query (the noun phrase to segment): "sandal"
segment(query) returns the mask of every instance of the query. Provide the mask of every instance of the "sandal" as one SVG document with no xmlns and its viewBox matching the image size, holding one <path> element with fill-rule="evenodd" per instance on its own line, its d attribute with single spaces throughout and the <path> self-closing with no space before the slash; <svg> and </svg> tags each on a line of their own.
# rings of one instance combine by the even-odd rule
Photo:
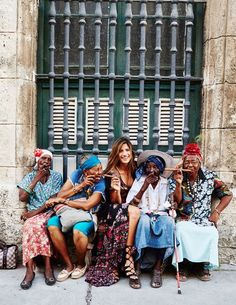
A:
<svg viewBox="0 0 236 305">
<path fill-rule="evenodd" d="M 185 270 L 180 270 L 179 273 L 179 278 L 180 282 L 186 282 L 188 280 L 187 273 Z M 177 279 L 177 276 L 176 277 Z"/>
<path fill-rule="evenodd" d="M 129 284 L 131 288 L 136 289 L 140 289 L 141 287 L 140 279 L 138 275 L 135 270 L 134 266 L 134 262 L 132 256 L 133 253 L 135 248 L 132 246 L 126 246 L 126 263 L 124 267 L 125 269 L 126 276 L 129 277 Z"/>
<path fill-rule="evenodd" d="M 161 271 L 155 270 L 154 270 L 152 278 L 151 283 L 150 282 L 151 287 L 156 288 L 160 288 L 162 285 L 162 276 Z"/>
<path fill-rule="evenodd" d="M 120 279 L 119 275 L 118 270 L 113 270 L 112 274 L 114 281 L 114 283 L 117 283 Z"/>
<path fill-rule="evenodd" d="M 196 274 L 198 279 L 200 279 L 202 281 L 210 281 L 211 279 L 211 275 L 208 269 L 203 269 L 201 270 Z"/>
</svg>

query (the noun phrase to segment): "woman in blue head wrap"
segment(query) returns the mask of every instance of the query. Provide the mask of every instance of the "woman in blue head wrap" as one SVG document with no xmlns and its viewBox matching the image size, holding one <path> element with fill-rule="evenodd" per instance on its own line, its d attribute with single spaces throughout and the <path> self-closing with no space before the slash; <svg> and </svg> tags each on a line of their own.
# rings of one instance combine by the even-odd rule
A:
<svg viewBox="0 0 236 305">
<path fill-rule="evenodd" d="M 135 241 L 135 246 L 137 250 L 137 256 L 136 258 L 139 262 L 141 269 L 153 268 L 153 276 L 150 284 L 154 288 L 158 288 L 162 286 L 161 268 L 164 258 L 166 258 L 173 253 L 174 245 L 174 224 L 172 219 L 168 214 L 168 209 L 170 205 L 168 201 L 168 195 L 169 195 L 167 179 L 163 177 L 166 164 L 169 168 L 172 159 L 170 156 L 156 150 L 144 152 L 139 157 L 137 162 L 139 166 L 136 172 L 136 178 L 131 188 L 127 197 L 127 202 L 140 208 L 141 212 L 141 216 L 137 227 Z"/>
<path fill-rule="evenodd" d="M 52 200 L 54 204 L 62 204 L 75 209 L 81 210 L 81 209 L 87 212 L 91 218 L 87 221 L 80 221 L 74 224 L 72 228 L 73 232 L 73 240 L 76 248 L 77 258 L 77 266 L 74 266 L 69 255 L 64 234 L 62 232 L 62 225 L 59 216 L 53 216 L 48 222 L 48 229 L 55 248 L 61 255 L 65 263 L 65 268 L 58 274 L 57 281 L 63 281 L 70 277 L 76 279 L 80 278 L 85 274 L 87 267 L 85 259 L 89 238 L 93 235 L 96 230 L 96 225 L 97 221 L 96 214 L 97 209 L 104 196 L 105 184 L 102 175 L 102 166 L 100 161 L 96 156 L 92 155 L 82 159 L 81 166 L 71 174 L 58 194 L 56 199 Z"/>
</svg>

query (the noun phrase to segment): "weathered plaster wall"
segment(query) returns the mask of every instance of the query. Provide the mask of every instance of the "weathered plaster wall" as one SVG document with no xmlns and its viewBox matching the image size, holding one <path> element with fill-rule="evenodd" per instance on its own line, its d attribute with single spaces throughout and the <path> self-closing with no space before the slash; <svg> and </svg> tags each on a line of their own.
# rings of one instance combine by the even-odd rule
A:
<svg viewBox="0 0 236 305">
<path fill-rule="evenodd" d="M 220 240 L 219 244 L 220 258 L 221 262 L 228 263 L 236 263 L 236 162 L 236 60 L 236 8 L 234 0 L 224 0 L 218 1 L 212 0 L 208 0 L 206 10 L 205 21 L 204 44 L 204 74 L 202 116 L 202 146 L 205 162 L 208 167 L 217 171 L 234 193 L 234 199 L 224 212 L 219 225 Z"/>
<path fill-rule="evenodd" d="M 21 224 L 19 218 L 24 205 L 18 201 L 18 192 L 16 188 L 17 183 L 29 169 L 32 160 L 27 157 L 32 154 L 36 141 L 36 89 L 35 82 L 37 39 L 37 0 L 14 0 L 8 1 L 0 0 L 0 145 L 1 149 L 0 160 L 0 237 L 10 242 L 21 243 Z M 204 40 L 204 73 L 202 119 L 202 147 L 205 163 L 208 167 L 217 171 L 220 175 L 230 186 L 236 195 L 236 111 L 235 107 L 236 87 L 236 58 L 235 54 L 236 42 L 236 7 L 233 0 L 207 0 Z M 222 216 L 219 227 L 220 235 L 220 253 L 222 263 L 236 262 L 236 198 Z"/>
<path fill-rule="evenodd" d="M 0 160 L 0 237 L 9 242 L 15 242 L 20 243 L 21 239 L 21 224 L 19 220 L 22 209 L 24 205 L 18 201 L 18 192 L 16 188 L 17 181 L 21 180 L 32 160 L 26 158 L 31 155 L 33 147 L 35 147 L 36 113 L 36 93 L 35 78 L 36 60 L 37 28 L 37 1 L 19 0 L 14 0 L 8 1 L 0 0 L 0 145 L 1 149 Z"/>
</svg>

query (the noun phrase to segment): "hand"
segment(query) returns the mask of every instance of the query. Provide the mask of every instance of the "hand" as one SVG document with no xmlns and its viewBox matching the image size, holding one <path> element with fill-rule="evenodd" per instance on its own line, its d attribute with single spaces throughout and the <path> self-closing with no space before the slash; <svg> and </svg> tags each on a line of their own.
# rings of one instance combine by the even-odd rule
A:
<svg viewBox="0 0 236 305">
<path fill-rule="evenodd" d="M 176 182 L 177 184 L 182 185 L 183 179 L 183 171 L 182 173 L 181 169 L 176 168 L 176 170 L 174 170 L 173 174 L 173 178 Z"/>
<path fill-rule="evenodd" d="M 39 181 L 43 178 L 43 177 L 48 176 L 50 175 L 49 168 L 50 167 L 46 167 L 39 169 L 37 172 L 37 174 L 35 178 Z"/>
<path fill-rule="evenodd" d="M 83 187 L 88 186 L 93 186 L 95 181 L 95 176 L 93 175 L 87 175 L 82 183 L 83 183 Z"/>
<path fill-rule="evenodd" d="M 25 221 L 26 220 L 31 217 L 31 212 L 24 211 L 26 212 L 23 212 L 20 218 L 21 219 Z"/>
<path fill-rule="evenodd" d="M 216 225 L 219 219 L 219 215 L 220 216 L 215 209 L 210 216 L 209 218 L 209 222 L 210 221 L 214 223 Z"/>
<path fill-rule="evenodd" d="M 159 180 L 159 176 L 155 175 L 153 174 L 155 173 L 151 173 L 145 178 L 144 185 L 146 188 L 151 184 L 157 183 Z"/>
<path fill-rule="evenodd" d="M 113 176 L 111 180 L 111 188 L 117 191 L 120 191 L 121 185 L 120 178 L 116 176 Z"/>
</svg>

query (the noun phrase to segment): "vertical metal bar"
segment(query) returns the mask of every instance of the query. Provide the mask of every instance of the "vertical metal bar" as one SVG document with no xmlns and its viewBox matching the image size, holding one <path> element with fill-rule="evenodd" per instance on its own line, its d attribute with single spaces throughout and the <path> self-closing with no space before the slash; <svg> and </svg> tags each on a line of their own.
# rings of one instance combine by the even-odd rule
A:
<svg viewBox="0 0 236 305">
<path fill-rule="evenodd" d="M 185 93 L 184 112 L 184 116 L 183 137 L 183 148 L 188 143 L 189 137 L 189 120 L 190 98 L 190 89 L 191 67 L 192 45 L 192 33 L 194 16 L 193 11 L 193 0 L 188 0 L 188 2 L 186 5 L 186 20 L 185 24 L 186 32 L 186 38 L 185 59 Z"/>
<path fill-rule="evenodd" d="M 77 152 L 76 159 L 77 165 L 80 161 L 81 157 L 83 153 L 83 146 L 82 148 L 84 136 L 83 117 L 83 112 L 84 100 L 83 96 L 84 74 L 84 53 L 85 47 L 84 43 L 85 29 L 85 23 L 86 25 L 85 17 L 86 15 L 85 0 L 79 0 L 79 48 L 78 46 L 79 54 L 79 71 L 78 76 L 79 82 L 78 101 L 77 106 L 78 104 L 78 109 L 77 114 L 78 112 L 77 134 Z"/>
<path fill-rule="evenodd" d="M 178 8 L 177 6 L 178 0 L 172 0 L 171 11 L 171 25 L 170 23 L 171 31 L 171 51 L 170 49 L 171 55 L 171 73 L 170 78 L 171 82 L 170 95 L 170 102 L 169 106 L 170 108 L 170 122 L 168 132 L 168 153 L 171 155 L 175 154 L 174 153 L 174 140 L 175 136 L 174 125 L 174 118 L 175 100 L 175 96 L 176 78 L 177 80 L 176 71 L 176 64 L 177 42 L 177 28 L 178 24 L 177 20 L 178 16 Z"/>
<path fill-rule="evenodd" d="M 156 9 L 155 16 L 156 20 L 155 24 L 156 28 L 156 45 L 155 50 L 156 54 L 155 61 L 155 91 L 154 112 L 154 116 L 153 139 L 153 147 L 154 149 L 158 149 L 159 137 L 159 122 L 160 94 L 160 81 L 161 77 L 160 72 L 160 66 L 161 50 L 162 52 L 161 45 L 161 33 L 163 13 L 162 10 L 162 3 L 158 0 L 156 2 Z"/>
<path fill-rule="evenodd" d="M 140 58 L 140 72 L 138 77 L 139 79 L 139 104 L 138 102 L 139 110 L 139 123 L 138 127 L 137 144 L 137 152 L 138 154 L 142 152 L 143 148 L 143 143 L 144 137 L 143 133 L 144 127 L 143 129 L 144 99 L 144 88 L 146 76 L 145 73 L 145 63 L 146 41 L 146 37 L 147 15 L 147 9 L 146 11 L 147 0 L 141 0 L 140 17 L 140 27 L 141 31 L 140 36 L 140 46 L 139 50 Z"/>
<path fill-rule="evenodd" d="M 126 0 L 125 19 L 125 40 L 126 38 L 125 46 L 125 72 L 124 76 L 125 84 L 125 94 L 123 104 L 123 127 L 122 132 L 124 137 L 129 137 L 129 127 L 128 123 L 129 117 L 129 105 L 130 85 L 130 76 L 131 78 L 130 69 L 130 65 L 131 45 L 131 36 L 132 16 L 132 3 L 131 5 L 132 0 Z"/>
<path fill-rule="evenodd" d="M 101 75 L 100 74 L 100 52 L 101 48 L 100 43 L 101 35 L 102 13 L 101 4 L 101 0 L 96 0 L 95 11 L 95 45 L 94 49 L 95 51 L 95 71 L 94 75 L 95 83 L 94 106 L 94 122 L 93 143 L 93 153 L 98 155 L 99 151 L 98 147 L 99 137 L 99 88 Z"/>
<path fill-rule="evenodd" d="M 68 146 L 69 131 L 68 122 L 68 109 L 69 99 L 68 101 L 69 95 L 69 76 L 70 78 L 69 71 L 69 53 L 70 47 L 69 43 L 70 21 L 71 14 L 70 7 L 70 1 L 68 0 L 64 0 L 65 4 L 64 9 L 64 48 L 63 46 L 64 54 L 64 71 L 63 75 L 64 83 L 64 98 L 63 102 L 64 112 L 64 120 L 62 137 L 63 141 L 62 156 L 63 154 L 63 177 L 64 181 L 66 180 L 67 176 L 68 154 L 69 151 Z"/>
<path fill-rule="evenodd" d="M 55 34 L 56 14 L 55 1 L 51 0 L 50 0 L 49 17 L 50 36 L 49 51 L 49 57 L 50 59 L 49 66 L 50 64 L 48 78 L 49 76 L 49 102 L 48 100 L 49 108 L 49 115 L 48 136 L 48 148 L 53 154 L 54 150 L 53 142 L 54 140 L 54 134 L 53 117 L 54 95 L 54 89 L 55 73 L 54 69 L 55 49 Z"/>
<path fill-rule="evenodd" d="M 108 138 L 108 152 L 110 152 L 114 138 L 114 103 L 115 105 L 114 98 L 114 92 L 115 70 L 115 64 L 116 42 L 116 36 L 117 14 L 117 0 L 113 0 L 109 1 L 111 2 L 109 14 L 109 117 Z"/>
</svg>

